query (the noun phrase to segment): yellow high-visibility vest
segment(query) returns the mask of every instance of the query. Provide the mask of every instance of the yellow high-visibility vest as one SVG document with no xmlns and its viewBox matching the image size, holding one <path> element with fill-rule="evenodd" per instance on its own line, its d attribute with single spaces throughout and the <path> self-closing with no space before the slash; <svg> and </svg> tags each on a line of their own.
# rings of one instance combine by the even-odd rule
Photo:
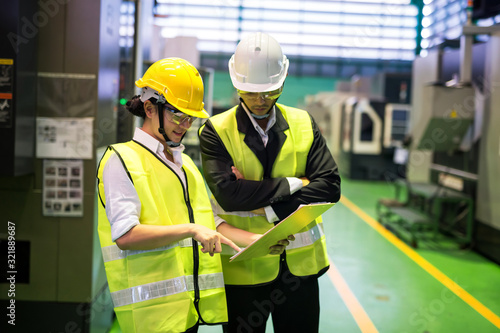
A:
<svg viewBox="0 0 500 333">
<path fill-rule="evenodd" d="M 290 127 L 284 132 L 287 137 L 280 151 L 272 168 L 271 177 L 301 177 L 305 176 L 307 157 L 314 138 L 310 116 L 306 111 L 276 104 Z M 296 235 L 296 239 L 286 249 L 286 260 L 292 274 L 299 276 L 315 275 L 329 265 L 321 217 L 313 221 Z M 263 180 L 264 170 L 262 164 L 244 141 L 245 133 L 239 133 L 235 114 L 238 107 L 232 109 L 209 119 L 232 159 L 234 164 L 246 180 Z M 280 256 L 271 255 L 240 262 L 229 262 L 230 254 L 222 253 L 222 260 L 225 283 L 231 285 L 254 285 L 268 282 L 274 280 L 279 272 L 279 264 Z M 248 211 L 241 214 L 237 212 L 227 212 L 220 216 L 230 224 L 241 229 L 256 233 L 264 233 L 275 225 L 262 216 L 249 216 Z"/>
<path fill-rule="evenodd" d="M 201 246 L 190 238 L 159 248 L 142 251 L 122 250 L 112 241 L 110 224 L 106 216 L 104 188 L 102 180 L 104 165 L 113 151 L 119 156 L 137 191 L 141 204 L 140 223 L 151 225 L 172 225 L 190 223 L 196 223 L 215 229 L 213 215 L 203 179 L 197 167 L 187 155 L 183 154 L 183 169 L 186 175 L 188 191 L 186 192 L 177 174 L 173 171 L 151 151 L 134 141 L 110 146 L 101 160 L 98 170 L 99 214 L 98 229 L 104 263 L 110 291 L 118 321 L 123 332 L 151 333 L 156 332 L 182 332 L 193 326 L 198 322 L 210 324 L 227 322 L 227 310 L 220 255 L 216 254 L 212 257 L 201 252 Z"/>
</svg>

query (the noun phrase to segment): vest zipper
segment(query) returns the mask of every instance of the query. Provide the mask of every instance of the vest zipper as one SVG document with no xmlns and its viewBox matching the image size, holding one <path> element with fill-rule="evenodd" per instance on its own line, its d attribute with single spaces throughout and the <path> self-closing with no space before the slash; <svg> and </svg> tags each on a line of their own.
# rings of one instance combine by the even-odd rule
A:
<svg viewBox="0 0 500 333">
<path fill-rule="evenodd" d="M 200 293 L 198 277 L 199 277 L 199 256 L 198 245 L 197 241 L 193 239 L 193 273 L 194 295 L 194 304 L 200 320 L 204 322 L 199 309 Z M 188 185 L 188 179 L 186 173 L 182 167 L 185 176 L 186 182 L 186 188 L 184 191 L 185 195 L 185 199 L 188 210 L 189 217 L 190 223 L 195 223 L 194 217 L 194 213 L 190 201 L 189 192 L 187 191 Z"/>
<path fill-rule="evenodd" d="M 199 254 L 197 241 L 193 240 L 193 273 L 194 295 L 195 293 L 194 303 L 199 319 L 202 323 L 206 323 L 205 322 L 202 317 L 199 309 L 200 293 L 198 277 L 199 277 Z M 188 187 L 188 178 L 185 171 L 183 167 L 181 169 L 185 176 L 186 183 L 186 187 L 182 186 L 184 193 L 184 197 L 188 211 L 190 223 L 195 223 L 193 210 L 190 201 Z M 181 179 L 177 173 L 168 166 L 161 158 L 146 147 L 142 144 L 132 139 L 132 141 L 143 147 L 150 152 L 175 175 L 176 175 L 182 185 L 183 183 Z"/>
</svg>

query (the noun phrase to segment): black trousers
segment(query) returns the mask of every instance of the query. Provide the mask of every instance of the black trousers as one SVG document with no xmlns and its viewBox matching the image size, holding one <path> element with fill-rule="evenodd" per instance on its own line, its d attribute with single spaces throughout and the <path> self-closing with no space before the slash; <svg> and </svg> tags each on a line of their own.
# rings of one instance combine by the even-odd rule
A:
<svg viewBox="0 0 500 333">
<path fill-rule="evenodd" d="M 230 285 L 226 285 L 226 291 L 229 322 L 224 327 L 224 333 L 265 333 L 266 323 L 271 313 L 275 333 L 292 333 L 296 332 L 307 333 L 318 332 L 320 307 L 319 302 L 319 289 L 317 277 L 311 277 L 303 278 L 292 275 L 287 267 L 286 262 L 282 260 L 280 273 L 277 279 L 271 283 L 260 286 L 245 287 Z"/>
</svg>

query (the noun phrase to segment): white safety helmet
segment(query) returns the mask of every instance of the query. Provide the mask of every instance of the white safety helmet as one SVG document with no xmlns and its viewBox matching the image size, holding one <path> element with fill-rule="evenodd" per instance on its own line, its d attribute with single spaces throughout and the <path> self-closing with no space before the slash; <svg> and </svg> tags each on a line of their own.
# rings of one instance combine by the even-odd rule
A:
<svg viewBox="0 0 500 333">
<path fill-rule="evenodd" d="M 242 39 L 238 45 L 235 52 L 229 61 L 229 72 L 234 87 L 238 90 L 249 92 L 265 92 L 279 89 L 283 84 L 287 75 L 289 63 L 288 59 L 282 52 L 280 44 L 272 37 L 265 33 L 257 32 Z"/>
</svg>

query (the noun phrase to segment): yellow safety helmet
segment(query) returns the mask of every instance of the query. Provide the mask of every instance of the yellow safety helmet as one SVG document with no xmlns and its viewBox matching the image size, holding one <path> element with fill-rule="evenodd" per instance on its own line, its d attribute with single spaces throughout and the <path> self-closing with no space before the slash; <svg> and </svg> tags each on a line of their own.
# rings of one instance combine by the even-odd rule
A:
<svg viewBox="0 0 500 333">
<path fill-rule="evenodd" d="M 150 88 L 163 95 L 167 102 L 180 111 L 188 115 L 200 118 L 208 118 L 209 114 L 205 111 L 203 102 L 204 90 L 202 78 L 198 71 L 192 64 L 185 60 L 180 58 L 165 58 L 154 63 L 149 67 L 143 76 L 135 82 L 136 86 L 140 88 Z M 147 93 L 152 97 L 154 96 Z"/>
</svg>

